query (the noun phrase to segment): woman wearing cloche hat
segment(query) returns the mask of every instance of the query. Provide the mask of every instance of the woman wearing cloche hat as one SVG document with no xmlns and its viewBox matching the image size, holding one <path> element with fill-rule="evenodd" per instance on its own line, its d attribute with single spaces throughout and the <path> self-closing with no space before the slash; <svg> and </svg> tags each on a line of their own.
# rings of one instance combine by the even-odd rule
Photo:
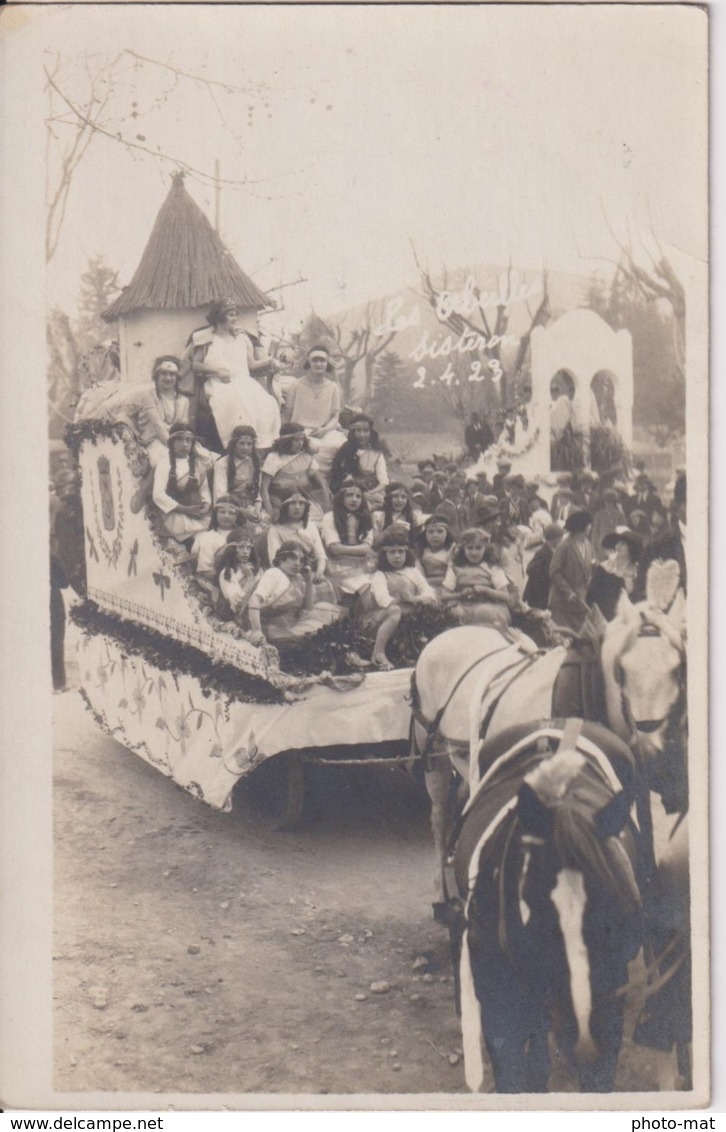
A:
<svg viewBox="0 0 726 1132">
<path fill-rule="evenodd" d="M 593 517 L 585 510 L 578 510 L 570 513 L 565 522 L 565 536 L 554 553 L 550 568 L 550 583 L 549 608 L 554 621 L 560 626 L 576 633 L 581 629 L 588 612 L 586 596 L 594 564 L 594 552 L 589 536 Z"/>
</svg>

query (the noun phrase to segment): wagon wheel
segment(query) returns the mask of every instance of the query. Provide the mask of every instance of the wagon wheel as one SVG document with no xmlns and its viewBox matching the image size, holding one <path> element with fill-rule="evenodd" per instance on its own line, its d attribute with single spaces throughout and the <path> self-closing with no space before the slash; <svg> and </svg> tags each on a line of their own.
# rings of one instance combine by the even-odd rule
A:
<svg viewBox="0 0 726 1132">
<path fill-rule="evenodd" d="M 277 830 L 291 829 L 299 823 L 302 815 L 305 789 L 305 773 L 303 760 L 295 751 L 271 757 L 261 764 L 250 778 L 248 783 L 250 795 L 258 813 L 268 827 Z"/>
</svg>

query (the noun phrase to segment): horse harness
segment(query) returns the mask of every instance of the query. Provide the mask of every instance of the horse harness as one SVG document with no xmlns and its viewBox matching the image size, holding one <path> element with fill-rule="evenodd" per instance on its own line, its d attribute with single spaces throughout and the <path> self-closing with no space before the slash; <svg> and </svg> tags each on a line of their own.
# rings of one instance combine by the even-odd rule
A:
<svg viewBox="0 0 726 1132">
<path fill-rule="evenodd" d="M 440 733 L 439 729 L 442 720 L 455 695 L 465 680 L 478 666 L 497 654 L 508 650 L 518 642 L 512 640 L 508 644 L 474 660 L 462 673 L 454 684 L 444 704 L 437 712 L 432 720 L 427 719 L 421 710 L 419 697 L 415 679 L 415 669 L 411 679 L 411 708 L 412 712 L 411 733 L 412 739 L 414 720 L 426 730 L 426 741 L 422 756 L 426 771 L 431 769 L 431 753 L 434 740 Z M 500 678 L 515 669 L 509 680 L 504 682 L 489 705 L 479 732 L 485 734 L 502 697 L 520 675 L 527 671 L 534 661 L 540 658 L 546 650 L 537 650 L 536 652 L 518 656 L 516 660 L 498 673 L 496 678 Z"/>
</svg>

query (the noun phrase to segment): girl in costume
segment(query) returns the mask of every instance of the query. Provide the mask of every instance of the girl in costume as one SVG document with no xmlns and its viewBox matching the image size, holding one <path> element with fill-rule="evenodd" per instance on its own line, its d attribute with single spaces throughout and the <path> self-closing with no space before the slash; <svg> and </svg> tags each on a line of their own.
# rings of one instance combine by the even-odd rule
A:
<svg viewBox="0 0 726 1132">
<path fill-rule="evenodd" d="M 238 505 L 241 517 L 247 522 L 257 524 L 260 519 L 260 462 L 256 447 L 256 432 L 251 426 L 241 425 L 233 429 L 226 454 L 216 460 L 213 467 L 212 484 L 212 494 L 215 501 L 222 496 L 232 496 Z"/>
<path fill-rule="evenodd" d="M 310 518 L 311 503 L 307 494 L 302 490 L 291 488 L 283 494 L 277 522 L 270 527 L 267 534 L 267 546 L 268 560 L 272 562 L 281 545 L 286 542 L 298 542 L 308 553 L 308 564 L 313 568 L 313 586 L 316 600 L 335 600 L 335 592 L 332 585 L 325 576 L 328 562 L 318 526 Z"/>
<path fill-rule="evenodd" d="M 423 523 L 423 529 L 417 539 L 418 558 L 422 572 L 434 591 L 439 594 L 442 588 L 444 579 L 452 561 L 454 541 L 446 517 L 436 512 Z"/>
<path fill-rule="evenodd" d="M 329 509 L 330 503 L 327 486 L 321 476 L 303 428 L 295 422 L 290 422 L 282 426 L 279 438 L 272 444 L 272 450 L 266 458 L 262 467 L 261 492 L 263 507 L 274 518 L 279 507 L 282 495 L 291 489 L 314 490 L 319 494 L 325 509 Z M 315 504 L 313 514 L 314 521 L 321 522 L 323 512 L 319 504 Z"/>
<path fill-rule="evenodd" d="M 395 481 L 388 484 L 385 489 L 383 508 L 374 512 L 372 517 L 374 534 L 373 545 L 377 548 L 380 544 L 383 533 L 393 524 L 405 527 L 412 542 L 414 528 L 420 526 L 423 521 L 424 517 L 421 511 L 414 507 L 409 489 L 403 483 Z"/>
<path fill-rule="evenodd" d="M 275 645 L 293 645 L 340 619 L 344 612 L 340 606 L 327 602 L 315 602 L 312 581 L 312 570 L 306 563 L 307 553 L 298 542 L 286 542 L 281 545 L 274 558 L 272 567 L 264 572 L 249 600 L 248 609 L 249 622 L 253 631 L 263 633 L 267 641 Z"/>
<path fill-rule="evenodd" d="M 436 595 L 417 566 L 404 529 L 393 525 L 383 536 L 378 554 L 378 568 L 371 578 L 370 589 L 360 597 L 356 607 L 356 621 L 363 634 L 375 635 L 371 660 L 374 666 L 382 670 L 390 670 L 393 666 L 387 656 L 386 647 L 395 633 L 404 614 L 412 612 L 417 606 L 425 604 L 434 606 L 438 603 Z"/>
<path fill-rule="evenodd" d="M 192 545 L 191 555 L 194 563 L 197 580 L 203 588 L 209 592 L 214 591 L 218 573 L 215 563 L 215 556 L 226 544 L 229 533 L 234 530 L 239 518 L 239 510 L 232 496 L 221 496 L 213 506 L 210 528 L 197 534 Z"/>
<path fill-rule="evenodd" d="M 343 484 L 334 497 L 332 510 L 324 516 L 321 529 L 322 538 L 328 554 L 328 575 L 338 596 L 354 594 L 370 583 L 370 577 L 375 561 L 372 549 L 373 532 L 372 521 L 362 485 L 350 477 Z"/>
<path fill-rule="evenodd" d="M 229 540 L 216 557 L 216 564 L 219 589 L 223 597 L 229 606 L 236 622 L 245 630 L 249 630 L 249 622 L 247 612 L 249 600 L 260 577 L 251 534 L 247 531 L 240 529 L 229 536 Z M 251 634 L 252 643 L 260 643 L 265 638 L 260 634 Z"/>
<path fill-rule="evenodd" d="M 385 488 L 389 481 L 385 458 L 372 419 L 365 414 L 359 413 L 351 419 L 347 440 L 337 452 L 333 461 L 330 477 L 331 491 L 337 492 L 346 478 L 352 477 L 362 483 L 369 506 L 382 508 Z"/>
<path fill-rule="evenodd" d="M 519 604 L 518 597 L 501 567 L 487 563 L 487 553 L 491 539 L 489 532 L 479 528 L 470 528 L 463 532 L 459 545 L 447 570 L 442 586 L 443 599 L 452 614 L 463 624 L 477 624 L 507 627 L 511 624 L 510 610 Z"/>
<path fill-rule="evenodd" d="M 179 422 L 171 426 L 167 454 L 160 459 L 154 471 L 153 502 L 161 513 L 163 532 L 180 542 L 188 541 L 209 527 L 210 521 L 211 498 L 205 466 L 196 446 L 196 438 L 188 425 Z"/>
</svg>

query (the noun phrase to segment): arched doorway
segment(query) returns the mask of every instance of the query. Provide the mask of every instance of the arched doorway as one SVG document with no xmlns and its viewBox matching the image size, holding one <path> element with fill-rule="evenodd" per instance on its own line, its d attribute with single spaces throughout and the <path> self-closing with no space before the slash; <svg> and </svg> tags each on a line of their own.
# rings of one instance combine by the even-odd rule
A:
<svg viewBox="0 0 726 1132">
<path fill-rule="evenodd" d="M 581 424 L 578 420 L 575 408 L 577 385 L 574 375 L 569 370 L 559 369 L 550 380 L 550 467 L 552 471 L 576 471 L 585 466 L 585 449 Z"/>
</svg>

